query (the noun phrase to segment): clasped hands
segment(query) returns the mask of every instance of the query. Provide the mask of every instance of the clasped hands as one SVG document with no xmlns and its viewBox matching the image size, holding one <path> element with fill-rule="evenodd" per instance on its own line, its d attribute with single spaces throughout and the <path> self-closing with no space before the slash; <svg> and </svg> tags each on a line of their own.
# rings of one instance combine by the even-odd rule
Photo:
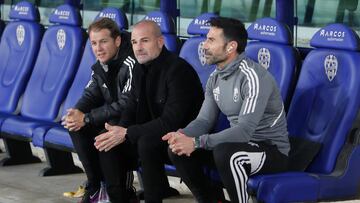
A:
<svg viewBox="0 0 360 203">
<path fill-rule="evenodd" d="M 186 136 L 186 135 L 178 131 L 176 132 L 171 132 L 162 137 L 162 140 L 167 141 L 169 145 L 169 147 L 172 151 L 174 153 L 180 156 L 183 155 L 190 156 L 193 151 L 195 150 L 194 138 Z"/>
<path fill-rule="evenodd" d="M 127 129 L 120 126 L 113 126 L 107 123 L 106 122 L 105 127 L 107 131 L 95 137 L 95 141 L 94 146 L 95 146 L 97 150 L 106 152 L 113 148 L 114 147 L 124 142 Z M 66 115 L 62 117 L 62 123 L 61 123 L 64 127 L 70 131 L 76 131 L 80 130 L 84 125 L 85 127 L 84 118 L 84 113 L 77 109 L 75 109 L 71 108 L 67 110 L 67 114 Z"/>
<path fill-rule="evenodd" d="M 95 137 L 95 141 L 94 146 L 95 146 L 97 150 L 106 152 L 113 148 L 114 147 L 124 142 L 126 139 L 125 134 L 126 136 L 127 129 L 123 127 L 114 125 L 113 126 L 107 123 L 105 123 L 105 128 L 107 131 Z"/>
<path fill-rule="evenodd" d="M 113 126 L 107 123 L 106 122 L 105 127 L 107 131 L 95 137 L 95 141 L 94 145 L 97 150 L 106 152 L 118 145 L 124 142 L 126 138 L 125 137 L 127 130 L 126 128 L 119 126 Z M 176 132 L 171 132 L 162 137 L 162 140 L 167 141 L 172 152 L 178 155 L 185 155 L 189 156 L 195 150 L 194 139 L 178 131 Z M 84 120 L 84 113 L 76 109 L 71 108 L 67 110 L 67 114 L 62 117 L 62 125 L 70 131 L 77 131 L 81 129 L 85 125 Z"/>
<path fill-rule="evenodd" d="M 84 118 L 85 114 L 79 110 L 71 108 L 67 110 L 67 114 L 62 117 L 62 123 L 61 123 L 64 127 L 70 131 L 76 131 L 80 130 L 84 125 L 85 127 Z"/>
</svg>

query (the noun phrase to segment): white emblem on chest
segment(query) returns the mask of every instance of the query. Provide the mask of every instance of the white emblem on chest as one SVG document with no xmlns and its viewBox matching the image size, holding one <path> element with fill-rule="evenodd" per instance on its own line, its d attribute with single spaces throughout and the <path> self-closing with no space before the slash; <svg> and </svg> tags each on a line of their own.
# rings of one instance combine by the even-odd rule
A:
<svg viewBox="0 0 360 203">
<path fill-rule="evenodd" d="M 219 101 L 220 90 L 219 87 L 215 87 L 217 88 L 213 89 L 213 93 L 215 101 Z"/>
<path fill-rule="evenodd" d="M 235 86 L 233 93 L 233 100 L 235 103 L 239 101 L 239 89 L 236 87 Z"/>
</svg>

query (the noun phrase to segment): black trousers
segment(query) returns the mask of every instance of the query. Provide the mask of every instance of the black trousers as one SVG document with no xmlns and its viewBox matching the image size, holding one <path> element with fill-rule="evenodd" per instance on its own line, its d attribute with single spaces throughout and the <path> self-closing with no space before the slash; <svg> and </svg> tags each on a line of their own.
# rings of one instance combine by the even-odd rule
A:
<svg viewBox="0 0 360 203">
<path fill-rule="evenodd" d="M 141 173 L 143 181 L 145 203 L 157 203 L 162 202 L 162 199 L 169 190 L 170 188 L 167 177 L 165 172 L 164 163 L 170 163 L 167 152 L 168 146 L 167 142 L 162 141 L 160 137 L 155 137 L 144 135 L 138 139 L 137 144 L 138 154 L 141 166 Z"/>
<path fill-rule="evenodd" d="M 138 161 L 136 153 L 136 148 L 128 142 L 124 142 L 124 143 L 115 147 L 107 152 L 99 152 L 94 145 L 94 138 L 105 130 L 103 129 L 89 126 L 85 126 L 80 130 L 76 132 L 69 132 L 76 151 L 87 175 L 89 189 L 95 190 L 99 188 L 101 180 L 106 182 L 107 190 L 111 202 L 116 203 L 128 202 L 127 188 L 132 187 L 132 170 L 136 169 L 137 163 Z"/>
<path fill-rule="evenodd" d="M 247 183 L 249 176 L 256 174 L 272 173 L 286 171 L 287 167 L 288 157 L 285 155 L 279 152 L 275 146 L 266 144 L 265 142 L 250 142 L 248 143 L 226 143 L 220 144 L 210 151 L 210 150 L 199 149 L 194 151 L 190 157 L 185 156 L 178 156 L 169 149 L 168 151 L 170 158 L 176 167 L 178 173 L 194 195 L 198 202 L 202 203 L 217 202 L 217 195 L 218 191 L 214 187 L 208 176 L 205 175 L 204 170 L 204 166 L 217 169 L 220 175 L 222 182 L 227 190 L 231 201 L 235 203 L 241 202 L 243 203 L 248 202 Z"/>
</svg>

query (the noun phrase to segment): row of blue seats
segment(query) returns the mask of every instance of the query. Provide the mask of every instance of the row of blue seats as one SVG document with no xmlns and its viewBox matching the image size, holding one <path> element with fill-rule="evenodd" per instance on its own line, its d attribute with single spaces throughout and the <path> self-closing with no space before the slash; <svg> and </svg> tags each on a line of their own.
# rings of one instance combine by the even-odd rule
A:
<svg viewBox="0 0 360 203">
<path fill-rule="evenodd" d="M 62 109 L 64 114 L 66 109 L 74 105 L 90 78 L 91 72 L 90 66 L 96 61 L 88 40 L 83 51 L 84 38 L 80 26 L 81 21 L 79 11 L 69 5 L 58 6 L 49 18 L 50 22 L 55 24 L 48 28 L 43 37 L 43 28 L 39 23 L 39 12 L 31 3 L 24 1 L 14 6 L 10 13 L 11 22 L 6 27 L 0 46 L 1 50 L 0 67 L 2 79 L 1 92 L 1 114 L 0 121 L 1 131 L 5 141 L 9 158 L 3 161 L 2 165 L 39 160 L 31 156 L 27 157 L 22 155 L 30 153 L 28 148 L 18 142 L 14 143 L 13 138 L 34 142 L 35 146 L 43 146 L 45 134 L 51 127 L 60 127 L 60 132 L 67 135 L 60 138 L 69 136 L 58 123 L 60 105 L 65 101 Z M 173 34 L 175 30 L 174 22 L 164 14 L 160 12 L 153 12 L 145 17 L 157 20 L 165 37 L 169 50 L 177 52 L 179 40 Z M 100 12 L 97 18 L 104 17 L 111 17 L 123 30 L 128 28 L 128 23 L 126 17 L 120 10 L 113 8 L 107 8 Z M 66 146 L 73 149 L 71 141 L 66 139 Z M 75 75 L 75 82 L 68 91 Z M 83 53 L 80 65 L 79 64 L 82 52 Z M 55 140 L 60 139 L 56 135 Z M 15 159 L 21 155 L 21 159 Z M 17 106 L 21 110 L 16 110 Z M 21 115 L 13 116 L 18 113 Z"/>
<path fill-rule="evenodd" d="M 292 47 L 290 32 L 286 26 L 270 18 L 255 21 L 248 29 L 250 41 L 246 51 L 247 55 L 260 63 L 272 73 L 278 83 L 285 102 L 293 95 L 288 112 L 288 126 L 291 138 L 298 138 L 309 141 L 304 145 L 296 145 L 292 153 L 292 162 L 302 162 L 302 171 L 270 175 L 256 176 L 250 179 L 248 186 L 250 191 L 263 202 L 315 201 L 319 199 L 343 198 L 355 195 L 359 186 L 360 174 L 355 172 L 360 168 L 359 155 L 359 136 L 357 131 L 348 136 L 359 108 L 360 85 L 356 77 L 359 73 L 356 67 L 359 61 L 359 38 L 352 30 L 343 25 L 337 24 L 327 26 L 316 33 L 311 41 L 314 50 L 309 53 L 302 65 L 301 72 L 296 87 L 292 84 L 295 80 L 299 62 L 296 49 Z M 49 167 L 42 171 L 42 175 L 62 174 L 81 171 L 73 163 L 70 152 L 74 149 L 65 129 L 56 122 L 59 114 L 60 104 L 64 101 L 61 114 L 76 102 L 90 77 L 90 66 L 95 60 L 89 44 L 86 45 L 79 65 L 80 57 L 73 59 L 76 54 L 82 53 L 82 37 L 78 22 L 70 20 L 79 16 L 73 8 L 65 5 L 57 8 L 50 19 L 51 22 L 60 24 L 49 27 L 42 40 L 25 40 L 24 36 L 33 36 L 30 31 L 23 32 L 27 26 L 34 28 L 36 23 L 25 17 L 30 15 L 19 14 L 24 10 L 13 8 L 9 17 L 20 20 L 9 23 L 6 27 L 0 46 L 0 62 L 1 94 L 8 93 L 0 97 L 1 103 L 0 125 L 9 158 L 2 161 L 2 165 L 40 161 L 31 152 L 28 142 L 44 148 Z M 192 35 L 181 48 L 180 55 L 194 66 L 204 86 L 210 73 L 214 70 L 214 66 L 205 65 L 202 43 L 209 28 L 206 21 L 215 14 L 204 14 L 192 20 L 187 32 Z M 40 48 L 39 55 L 26 65 L 21 63 L 26 58 L 21 51 L 37 49 L 29 42 L 37 42 Z M 5 37 L 8 29 L 12 29 L 12 33 L 19 33 L 11 42 Z M 220 117 L 218 128 L 219 131 L 227 125 L 225 117 Z M 318 147 L 318 152 L 310 156 L 305 153 L 312 146 Z M 99 16 L 121 16 L 108 14 L 105 9 Z M 18 6 L 26 6 L 30 8 L 32 4 L 20 2 Z M 68 29 L 80 30 L 70 35 Z M 150 17 L 150 19 L 162 22 L 159 17 Z M 117 9 L 109 9 L 108 13 L 120 11 Z M 37 13 L 35 8 L 31 8 L 29 13 Z M 15 116 L 17 105 L 20 113 Z M 65 64 L 69 59 L 76 62 Z M 24 42 L 26 48 L 20 49 Z M 23 93 L 22 99 L 18 102 L 19 98 Z M 115 22 L 122 22 L 115 18 Z M 13 90 L 16 85 L 17 91 Z"/>
<path fill-rule="evenodd" d="M 63 5 L 56 8 L 48 20 L 54 24 L 47 29 L 45 33 L 43 27 L 38 23 L 40 19 L 38 10 L 31 3 L 24 1 L 14 6 L 10 12 L 9 17 L 14 20 L 9 22 L 5 29 L 0 45 L 0 74 L 1 82 L 0 89 L 1 95 L 0 106 L 0 120 L 1 134 L 4 140 L 8 157 L 1 161 L 1 165 L 8 165 L 24 163 L 39 162 L 38 158 L 33 156 L 28 142 L 30 141 L 36 146 L 43 147 L 46 140 L 51 145 L 59 146 L 70 151 L 74 151 L 68 132 L 58 123 L 60 115 L 66 114 L 66 109 L 72 107 L 80 96 L 91 75 L 91 66 L 96 60 L 91 49 L 89 39 L 84 47 L 84 40 L 83 31 L 80 27 L 81 18 L 78 10 L 68 5 Z M 80 170 L 73 165 L 70 154 L 48 149 L 46 154 L 50 165 L 49 169 L 43 169 L 42 175 L 77 172 Z M 175 34 L 174 21 L 165 14 L 156 11 L 148 14 L 145 18 L 156 21 L 160 26 L 165 38 L 165 42 L 168 49 L 177 53 L 180 41 Z M 96 18 L 109 17 L 113 19 L 123 31 L 129 28 L 126 17 L 119 9 L 111 8 L 106 8 L 98 14 Z M 67 160 L 58 164 L 57 160 Z M 57 161 L 52 161 L 54 156 Z"/>
</svg>

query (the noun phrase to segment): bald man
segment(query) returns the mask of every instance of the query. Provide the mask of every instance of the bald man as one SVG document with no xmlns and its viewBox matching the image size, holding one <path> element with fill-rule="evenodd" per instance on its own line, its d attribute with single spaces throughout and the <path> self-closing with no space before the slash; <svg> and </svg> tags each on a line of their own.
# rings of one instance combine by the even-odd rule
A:
<svg viewBox="0 0 360 203">
<path fill-rule="evenodd" d="M 204 97 L 202 87 L 199 79 L 195 71 L 186 61 L 171 53 L 164 47 L 164 39 L 158 25 L 152 21 L 143 20 L 135 25 L 131 37 L 131 41 L 134 53 L 139 65 L 134 69 L 133 82 L 131 94 L 124 112 L 122 114 L 119 124 L 114 126 L 106 124 L 105 128 L 109 131 L 96 137 L 95 147 L 100 151 L 107 151 L 118 145 L 129 143 L 137 149 L 137 154 L 141 164 L 144 189 L 145 202 L 149 203 L 158 202 L 162 202 L 162 199 L 170 189 L 164 167 L 165 163 L 170 162 L 167 153 L 168 143 L 162 141 L 161 137 L 169 132 L 185 127 L 189 122 L 195 118 L 199 111 Z"/>
</svg>

